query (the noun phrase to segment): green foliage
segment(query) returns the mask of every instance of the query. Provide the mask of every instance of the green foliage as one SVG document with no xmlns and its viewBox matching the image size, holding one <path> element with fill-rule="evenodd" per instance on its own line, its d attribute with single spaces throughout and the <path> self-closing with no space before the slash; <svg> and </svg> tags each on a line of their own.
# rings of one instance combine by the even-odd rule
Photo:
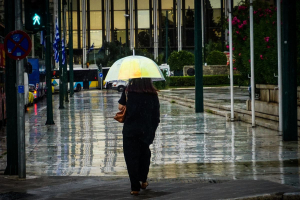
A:
<svg viewBox="0 0 300 200">
<path fill-rule="evenodd" d="M 221 85 L 230 84 L 230 80 L 227 75 L 206 75 L 204 76 L 203 77 L 203 85 Z M 173 76 L 171 77 L 170 78 L 170 86 L 195 86 L 195 76 Z M 234 83 L 240 85 L 244 85 L 245 83 L 244 79 L 239 75 L 234 75 Z"/>
<path fill-rule="evenodd" d="M 153 84 L 157 90 L 166 89 L 169 87 L 170 81 L 170 77 L 167 76 L 167 72 L 166 71 L 162 71 L 163 74 L 166 81 L 159 81 L 153 82 Z"/>
<path fill-rule="evenodd" d="M 214 51 L 210 52 L 210 53 L 207 58 L 207 64 L 210 65 L 226 65 L 227 63 L 227 58 L 225 54 L 219 51 Z"/>
<path fill-rule="evenodd" d="M 155 62 L 158 64 L 156 65 L 160 65 L 164 63 L 165 63 L 164 60 L 164 54 L 162 53 L 160 54 L 159 54 Z"/>
<path fill-rule="evenodd" d="M 193 54 L 187 51 L 183 50 L 178 52 L 177 51 L 173 51 L 169 57 L 168 60 L 168 64 L 170 65 L 170 69 L 171 71 L 182 70 L 185 65 L 194 65 L 194 59 L 195 61 L 194 54 Z"/>
<path fill-rule="evenodd" d="M 210 39 L 208 43 L 208 44 L 205 45 L 205 49 L 204 49 L 206 56 L 205 60 L 207 60 L 207 56 L 213 51 L 221 51 L 222 53 L 222 45 L 221 41 L 215 42 L 214 42 Z"/>
<path fill-rule="evenodd" d="M 253 1 L 254 13 L 254 51 L 255 73 L 255 82 L 262 84 L 277 84 L 277 78 L 273 77 L 275 72 L 277 75 L 277 38 L 276 25 L 277 21 L 276 8 L 277 7 L 271 6 L 267 3 L 260 0 Z M 249 10 L 249 3 L 247 0 L 246 2 L 242 2 L 234 12 L 232 21 L 233 27 L 233 40 L 234 56 L 235 60 L 234 67 L 240 71 L 241 75 L 245 78 L 250 74 L 250 24 L 248 16 Z"/>
</svg>

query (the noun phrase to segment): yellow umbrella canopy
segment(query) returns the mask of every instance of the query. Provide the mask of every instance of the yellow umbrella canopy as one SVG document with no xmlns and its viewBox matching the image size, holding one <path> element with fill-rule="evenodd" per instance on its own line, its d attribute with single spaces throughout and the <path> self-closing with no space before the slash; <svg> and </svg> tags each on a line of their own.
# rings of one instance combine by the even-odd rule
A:
<svg viewBox="0 0 300 200">
<path fill-rule="evenodd" d="M 117 80 L 126 80 L 136 78 L 153 78 L 157 79 L 164 80 L 164 77 L 161 71 L 157 65 L 154 61 L 146 57 L 140 56 L 129 56 L 118 60 L 113 64 L 109 70 L 105 79 L 105 83 L 106 82 Z"/>
</svg>

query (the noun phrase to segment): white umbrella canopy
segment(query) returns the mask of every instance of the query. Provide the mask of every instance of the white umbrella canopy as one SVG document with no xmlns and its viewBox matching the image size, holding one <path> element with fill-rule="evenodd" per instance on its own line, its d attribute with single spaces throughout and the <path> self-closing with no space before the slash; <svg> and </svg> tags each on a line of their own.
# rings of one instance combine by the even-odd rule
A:
<svg viewBox="0 0 300 200">
<path fill-rule="evenodd" d="M 118 60 L 112 65 L 108 72 L 106 76 L 105 81 L 106 82 L 117 80 L 127 80 L 135 78 L 150 78 L 156 81 L 160 81 L 165 80 L 163 75 L 160 69 L 154 61 L 146 57 L 142 56 L 129 56 Z"/>
</svg>

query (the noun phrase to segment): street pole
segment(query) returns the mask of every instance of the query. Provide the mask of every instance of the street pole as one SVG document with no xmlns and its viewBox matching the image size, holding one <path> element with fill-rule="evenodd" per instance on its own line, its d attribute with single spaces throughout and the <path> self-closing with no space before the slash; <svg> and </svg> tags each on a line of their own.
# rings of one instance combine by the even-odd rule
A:
<svg viewBox="0 0 300 200">
<path fill-rule="evenodd" d="M 222 52 L 224 52 L 224 31 L 223 27 L 224 21 L 224 0 L 220 0 L 221 6 L 221 40 L 222 48 Z"/>
<path fill-rule="evenodd" d="M 24 100 L 24 69 L 23 60 L 17 60 L 16 63 L 16 85 L 18 86 L 17 91 L 17 119 L 18 141 L 18 172 L 19 178 L 26 178 L 26 166 L 25 145 L 25 121 Z M 15 26 L 16 30 L 22 30 L 23 26 L 22 21 L 22 8 L 21 10 L 22 1 L 20 0 L 14 0 L 15 2 Z M 23 91 L 19 91 L 21 87 L 23 87 Z"/>
<path fill-rule="evenodd" d="M 133 0 L 129 0 L 130 4 L 129 7 L 130 5 L 130 17 L 129 15 L 130 19 L 130 49 L 133 50 L 134 48 L 134 32 L 133 27 L 134 23 L 133 18 L 134 14 L 133 13 Z"/>
<path fill-rule="evenodd" d="M 250 55 L 251 73 L 251 102 L 252 120 L 252 127 L 255 127 L 255 81 L 254 64 L 254 44 L 253 21 L 253 0 L 250 0 L 250 10 L 249 8 L 250 14 Z"/>
<path fill-rule="evenodd" d="M 201 15 L 201 10 L 202 4 L 201 6 L 201 1 L 197 0 L 194 1 L 195 9 L 195 32 L 194 36 L 195 44 L 195 112 L 197 113 L 201 113 L 204 111 L 203 96 L 203 72 L 202 53 L 202 32 L 201 28 L 202 24 Z"/>
<path fill-rule="evenodd" d="M 178 39 L 177 37 L 178 41 L 178 52 L 182 50 L 182 46 L 181 41 L 182 43 L 181 36 L 181 0 L 177 0 L 177 23 Z"/>
<path fill-rule="evenodd" d="M 297 4 L 296 0 L 286 0 L 282 2 L 282 38 L 283 42 L 282 49 L 282 87 L 283 95 L 282 100 L 283 110 L 282 108 L 283 116 L 283 141 L 298 141 L 297 110 L 297 41 L 294 39 L 297 38 L 297 32 L 292 28 L 297 26 L 296 20 L 297 16 L 296 4 Z"/>
<path fill-rule="evenodd" d="M 69 74 L 70 82 L 69 80 L 70 88 L 70 97 L 72 97 L 74 93 L 74 88 L 73 86 L 74 82 L 73 65 L 73 18 L 73 11 L 72 0 L 70 0 L 70 6 L 69 13 L 70 17 L 69 30 Z"/>
<path fill-rule="evenodd" d="M 153 21 L 154 25 L 153 23 L 154 27 L 154 59 L 156 60 L 158 56 L 158 41 L 157 26 L 157 0 L 153 0 Z"/>
<path fill-rule="evenodd" d="M 109 10 L 110 4 L 110 0 L 106 0 L 106 42 L 110 42 L 110 14 Z"/>
<path fill-rule="evenodd" d="M 7 122 L 6 131 L 7 153 L 7 163 L 6 168 L 4 174 L 7 175 L 18 175 L 18 138 L 17 123 L 15 119 L 17 118 L 17 104 L 16 81 L 16 62 L 12 59 L 7 56 L 5 58 L 5 87 L 6 95 L 6 110 L 10 112 L 6 112 Z M 15 1 L 4 1 L 5 5 L 5 10 L 4 8 L 5 16 L 5 36 L 10 32 L 15 30 L 15 23 L 10 23 L 15 21 Z"/>
<path fill-rule="evenodd" d="M 32 58 L 36 57 L 35 56 L 35 52 L 34 43 L 34 34 L 31 35 L 32 47 L 31 51 L 32 53 Z M 42 47 L 42 49 L 43 49 L 43 48 Z"/>
<path fill-rule="evenodd" d="M 82 46 L 83 50 L 83 68 L 86 68 L 86 1 L 84 0 L 82 0 L 82 42 L 83 48 Z"/>
<path fill-rule="evenodd" d="M 63 65 L 63 73 L 64 79 L 63 77 L 64 92 L 65 102 L 69 102 L 68 97 L 68 88 L 67 81 L 68 83 L 67 76 L 67 64 L 66 49 L 67 45 L 66 47 L 66 34 L 67 36 L 66 31 L 66 8 L 67 4 L 66 0 L 63 0 L 63 32 L 64 38 L 65 54 L 65 63 Z"/>
<path fill-rule="evenodd" d="M 128 23 L 128 15 L 129 17 L 128 10 L 128 0 L 125 0 L 125 11 L 126 9 L 125 19 L 126 33 L 126 47 L 128 48 L 129 47 L 128 44 L 129 44 L 128 37 L 128 28 L 129 30 Z"/>
<path fill-rule="evenodd" d="M 282 132 L 283 130 L 283 123 L 282 102 L 282 98 L 283 94 L 282 87 L 282 49 L 281 30 L 281 2 L 278 0 L 277 1 L 277 42 L 278 60 L 278 102 L 279 110 L 279 131 Z"/>
<path fill-rule="evenodd" d="M 166 64 L 168 61 L 168 11 L 166 11 L 166 22 L 165 27 L 166 25 L 166 32 L 165 30 L 166 34 L 166 45 L 165 50 L 166 48 L 165 62 Z"/>
<path fill-rule="evenodd" d="M 52 90 L 51 77 L 52 73 L 51 66 L 51 54 L 50 35 L 50 19 L 49 0 L 46 0 L 46 11 L 47 15 L 46 22 L 46 53 L 45 57 L 46 71 L 46 78 L 47 96 L 47 118 L 46 125 L 53 125 L 54 123 L 53 118 L 53 114 L 52 95 Z"/>
<path fill-rule="evenodd" d="M 61 0 L 58 0 L 58 20 L 59 34 L 59 38 L 60 40 L 58 45 L 59 47 L 59 70 L 60 74 L 59 81 L 59 109 L 64 109 L 64 102 L 63 104 L 64 98 L 63 75 L 62 57 L 62 42 L 61 25 Z"/>
<path fill-rule="evenodd" d="M 231 121 L 234 121 L 234 107 L 233 90 L 233 59 L 232 42 L 232 9 L 231 0 L 229 0 L 228 10 L 229 14 L 229 42 L 230 60 L 230 84 L 231 102 Z"/>
</svg>

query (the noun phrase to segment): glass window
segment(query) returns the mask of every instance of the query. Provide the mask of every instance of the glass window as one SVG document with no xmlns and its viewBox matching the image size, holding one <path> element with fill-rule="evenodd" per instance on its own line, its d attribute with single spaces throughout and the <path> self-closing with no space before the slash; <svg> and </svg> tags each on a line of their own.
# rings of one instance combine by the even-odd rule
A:
<svg viewBox="0 0 300 200">
<path fill-rule="evenodd" d="M 90 14 L 90 28 L 91 30 L 96 29 L 102 29 L 102 12 L 98 11 L 91 11 Z"/>
<path fill-rule="evenodd" d="M 125 10 L 125 0 L 114 0 L 114 10 Z"/>
<path fill-rule="evenodd" d="M 77 30 L 78 29 L 77 24 L 77 11 L 73 12 L 73 16 L 72 14 L 73 20 L 73 30 Z"/>
<path fill-rule="evenodd" d="M 186 46 L 194 46 L 194 29 L 188 29 L 190 30 L 186 30 Z"/>
<path fill-rule="evenodd" d="M 216 22 L 216 24 L 220 22 L 221 18 L 221 9 L 213 9 L 213 20 L 215 24 Z"/>
<path fill-rule="evenodd" d="M 116 29 L 114 31 L 114 41 L 117 42 L 121 42 L 121 44 L 125 44 L 126 42 L 126 30 L 122 30 Z"/>
<path fill-rule="evenodd" d="M 168 25 L 169 27 L 173 27 L 174 24 L 173 21 L 174 23 L 173 18 L 173 10 L 168 10 Z M 166 21 L 166 10 L 162 10 L 162 20 L 161 24 L 162 22 L 162 27 L 165 27 Z"/>
<path fill-rule="evenodd" d="M 93 11 L 98 10 L 99 12 L 102 8 L 102 1 L 100 0 L 90 0 L 90 10 Z"/>
<path fill-rule="evenodd" d="M 141 48 L 146 47 L 150 47 L 150 35 L 149 31 L 151 30 L 139 30 L 138 33 L 138 47 Z"/>
<path fill-rule="evenodd" d="M 149 10 L 139 10 L 138 13 L 138 28 L 141 29 L 146 29 L 150 28 L 150 17 Z"/>
<path fill-rule="evenodd" d="M 234 6 L 238 6 L 238 3 L 239 5 L 241 1 L 244 1 L 242 0 L 234 0 L 233 6 L 236 7 Z"/>
<path fill-rule="evenodd" d="M 210 0 L 211 7 L 214 9 L 216 9 L 217 7 L 217 9 L 221 8 L 221 5 L 220 0 Z"/>
<path fill-rule="evenodd" d="M 138 6 L 138 9 L 149 9 L 149 0 L 138 0 L 138 4 L 137 2 Z"/>
<path fill-rule="evenodd" d="M 73 47 L 74 49 L 78 49 L 78 32 L 77 31 L 73 31 Z"/>
<path fill-rule="evenodd" d="M 164 9 L 173 9 L 173 0 L 162 0 L 161 4 L 161 8 Z"/>
<path fill-rule="evenodd" d="M 116 29 L 114 28 L 121 29 L 126 29 L 125 22 L 126 19 L 124 15 L 125 13 L 125 11 L 114 11 L 114 26 L 116 26 L 112 28 Z"/>
<path fill-rule="evenodd" d="M 185 8 L 188 9 L 194 9 L 194 0 L 185 0 Z"/>
<path fill-rule="evenodd" d="M 194 10 L 189 9 L 187 10 L 186 11 L 185 15 L 186 19 L 186 28 L 194 28 Z"/>
<path fill-rule="evenodd" d="M 102 46 L 102 30 L 91 30 L 90 33 L 90 43 L 93 44 L 94 42 L 94 47 L 97 48 L 101 48 Z"/>
</svg>

